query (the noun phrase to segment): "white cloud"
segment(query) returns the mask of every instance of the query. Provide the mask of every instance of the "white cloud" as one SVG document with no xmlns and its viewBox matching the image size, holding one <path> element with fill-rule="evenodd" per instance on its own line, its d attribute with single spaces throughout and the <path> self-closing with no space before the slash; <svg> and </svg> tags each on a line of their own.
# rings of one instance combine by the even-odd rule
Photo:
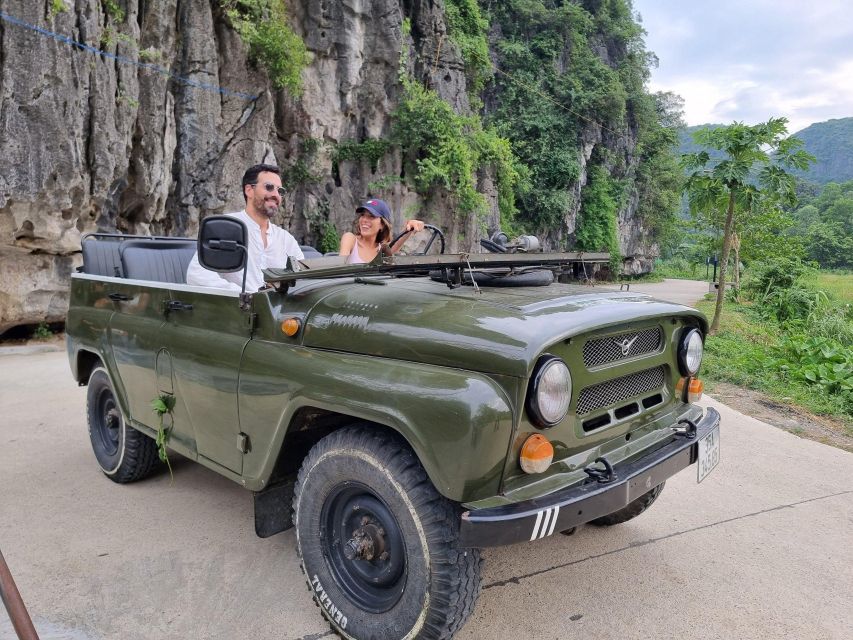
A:
<svg viewBox="0 0 853 640">
<path fill-rule="evenodd" d="M 686 3 L 673 0 L 634 0 L 634 7 L 642 16 L 648 48 L 658 56 L 660 68 L 653 70 L 649 89 L 676 92 L 685 99 L 685 118 L 690 125 L 712 122 L 727 123 L 736 120 L 752 124 L 783 115 L 789 119 L 789 131 L 794 132 L 812 123 L 828 119 L 853 116 L 853 24 L 846 1 L 838 0 L 815 0 L 805 3 L 800 0 L 717 0 L 712 3 Z"/>
</svg>

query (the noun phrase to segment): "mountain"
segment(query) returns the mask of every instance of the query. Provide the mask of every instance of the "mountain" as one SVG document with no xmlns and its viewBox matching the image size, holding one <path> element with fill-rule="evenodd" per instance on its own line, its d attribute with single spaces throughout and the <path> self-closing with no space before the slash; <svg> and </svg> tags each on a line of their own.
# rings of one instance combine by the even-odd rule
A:
<svg viewBox="0 0 853 640">
<path fill-rule="evenodd" d="M 853 116 L 814 124 L 794 134 L 803 141 L 806 151 L 815 156 L 817 160 L 808 171 L 799 173 L 805 178 L 816 183 L 823 184 L 830 182 L 843 182 L 853 179 Z"/>
<path fill-rule="evenodd" d="M 814 124 L 793 134 L 804 142 L 804 149 L 816 157 L 816 162 L 811 165 L 808 171 L 794 172 L 806 180 L 819 184 L 825 184 L 829 182 L 843 182 L 853 179 L 853 116 Z M 697 153 L 701 148 L 693 142 L 692 136 L 697 130 L 709 127 L 714 128 L 724 126 L 720 124 L 707 124 L 688 127 L 681 131 L 679 153 Z"/>
</svg>

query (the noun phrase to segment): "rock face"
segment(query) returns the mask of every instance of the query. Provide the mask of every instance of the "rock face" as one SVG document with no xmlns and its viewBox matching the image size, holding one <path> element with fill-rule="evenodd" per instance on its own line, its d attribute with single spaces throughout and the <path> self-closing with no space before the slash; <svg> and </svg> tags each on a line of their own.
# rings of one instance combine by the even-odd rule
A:
<svg viewBox="0 0 853 640">
<path fill-rule="evenodd" d="M 472 249 L 483 227 L 497 228 L 496 193 L 489 175 L 479 175 L 479 188 L 487 197 L 491 212 L 485 220 L 459 221 L 445 211 L 443 194 L 437 192 L 425 201 L 398 180 L 379 182 L 383 178 L 402 174 L 402 156 L 392 148 L 373 169 L 367 160 L 346 160 L 333 167 L 333 147 L 340 142 L 387 137 L 401 90 L 398 77 L 402 49 L 406 46 L 410 74 L 434 87 L 461 114 L 469 110 L 463 63 L 457 51 L 447 43 L 443 6 L 439 0 L 294 0 L 286 2 L 293 27 L 306 43 L 312 61 L 302 73 L 304 92 L 298 99 L 273 89 L 265 72 L 249 63 L 245 46 L 215 1 L 179 0 L 64 1 L 66 9 L 53 14 L 54 1 L 0 0 L 0 201 L 0 333 L 15 325 L 63 321 L 70 273 L 78 266 L 81 235 L 94 231 L 194 236 L 202 216 L 243 209 L 239 178 L 247 166 L 261 161 L 279 164 L 293 180 L 278 221 L 304 243 L 315 243 L 324 223 L 331 222 L 340 233 L 349 229 L 356 203 L 369 195 L 387 199 L 395 213 L 395 227 L 415 213 L 446 229 L 451 250 Z M 625 219 L 623 245 L 627 249 L 637 233 Z M 411 35 L 403 35 L 403 18 L 411 20 Z M 567 226 L 571 232 L 575 212 L 567 212 Z M 107 7 L 124 9 L 124 17 Z"/>
</svg>

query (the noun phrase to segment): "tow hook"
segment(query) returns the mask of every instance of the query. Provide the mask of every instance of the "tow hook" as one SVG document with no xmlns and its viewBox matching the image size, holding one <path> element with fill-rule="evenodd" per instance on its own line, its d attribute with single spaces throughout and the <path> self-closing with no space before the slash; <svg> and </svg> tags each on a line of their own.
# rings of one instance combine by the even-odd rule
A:
<svg viewBox="0 0 853 640">
<path fill-rule="evenodd" d="M 681 428 L 677 427 L 673 427 L 673 430 L 676 436 L 682 436 L 688 439 L 693 439 L 697 436 L 698 428 L 694 422 L 688 419 L 683 419 L 678 422 L 679 426 L 683 424 L 687 426 Z"/>
<path fill-rule="evenodd" d="M 604 469 L 595 468 L 591 465 L 584 468 L 584 472 L 588 474 L 590 478 L 595 480 L 599 483 L 609 483 L 616 479 L 616 475 L 613 470 L 612 466 L 605 457 L 598 457 L 594 462 L 594 464 L 601 463 L 604 467 Z"/>
</svg>

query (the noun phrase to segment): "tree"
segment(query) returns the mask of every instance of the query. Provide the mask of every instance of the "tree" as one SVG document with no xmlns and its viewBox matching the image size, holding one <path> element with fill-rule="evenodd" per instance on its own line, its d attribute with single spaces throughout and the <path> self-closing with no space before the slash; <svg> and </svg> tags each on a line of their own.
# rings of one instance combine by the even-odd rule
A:
<svg viewBox="0 0 853 640">
<path fill-rule="evenodd" d="M 710 328 L 711 334 L 718 330 L 724 300 L 727 265 L 736 223 L 767 207 L 787 205 L 792 207 L 796 204 L 795 179 L 786 169 L 805 169 L 815 159 L 802 149 L 802 141 L 793 136 L 787 137 L 787 118 L 771 118 L 765 123 L 750 126 L 737 122 L 725 127 L 701 129 L 694 133 L 694 140 L 703 150 L 696 153 L 684 154 L 682 161 L 688 171 L 686 190 L 691 211 L 694 215 L 705 216 L 718 226 L 722 220 L 723 246 L 714 316 Z M 716 152 L 713 161 L 709 151 Z"/>
</svg>

